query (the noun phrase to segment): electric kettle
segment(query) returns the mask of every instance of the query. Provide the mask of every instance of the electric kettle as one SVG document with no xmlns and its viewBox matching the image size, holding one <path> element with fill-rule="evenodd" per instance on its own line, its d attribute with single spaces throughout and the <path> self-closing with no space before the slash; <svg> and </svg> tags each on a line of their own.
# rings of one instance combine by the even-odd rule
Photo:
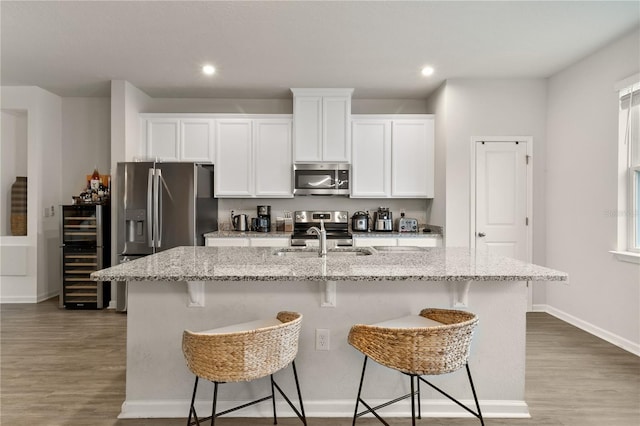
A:
<svg viewBox="0 0 640 426">
<path fill-rule="evenodd" d="M 232 225 L 235 231 L 247 231 L 249 230 L 248 221 L 248 216 L 245 214 L 233 215 L 233 210 L 231 213 L 231 219 Z"/>
</svg>

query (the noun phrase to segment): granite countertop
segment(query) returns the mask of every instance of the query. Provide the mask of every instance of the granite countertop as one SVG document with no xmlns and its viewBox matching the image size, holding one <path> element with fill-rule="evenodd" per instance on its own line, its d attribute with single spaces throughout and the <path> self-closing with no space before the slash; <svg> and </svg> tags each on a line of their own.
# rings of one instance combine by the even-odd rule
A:
<svg viewBox="0 0 640 426">
<path fill-rule="evenodd" d="M 418 248 L 414 251 L 377 251 L 371 248 L 349 249 L 333 249 L 332 252 L 346 251 L 351 253 L 338 255 L 331 253 L 325 258 L 314 256 L 315 249 L 267 248 L 261 247 L 208 247 L 196 246 L 175 248 L 92 273 L 91 278 L 95 280 L 112 281 L 298 281 L 302 280 L 323 281 L 364 281 L 402 280 L 445 281 L 567 281 L 566 273 L 508 258 L 477 254 L 466 248 Z M 309 257 L 280 256 L 273 253 L 294 250 L 305 252 Z M 354 251 L 370 251 L 371 255 L 355 256 Z"/>
</svg>

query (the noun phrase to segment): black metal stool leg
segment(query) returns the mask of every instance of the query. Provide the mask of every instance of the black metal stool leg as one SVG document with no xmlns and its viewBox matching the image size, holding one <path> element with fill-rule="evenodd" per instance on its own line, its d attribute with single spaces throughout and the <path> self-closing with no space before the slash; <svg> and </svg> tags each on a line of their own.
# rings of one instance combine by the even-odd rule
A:
<svg viewBox="0 0 640 426">
<path fill-rule="evenodd" d="M 357 417 L 358 410 L 361 394 L 363 383 L 368 358 L 369 357 L 365 356 L 363 366 L 360 383 L 356 401 L 356 407 L 355 405 L 354 415 L 352 423 L 352 426 L 355 426 Z"/>
<path fill-rule="evenodd" d="M 465 364 L 469 380 L 474 398 L 477 410 L 478 410 L 478 417 L 481 421 L 481 425 L 484 426 L 484 423 L 480 407 L 473 382 L 468 363 Z"/>
<path fill-rule="evenodd" d="M 417 381 L 417 392 L 418 410 L 418 419 L 421 419 L 421 398 L 420 383 L 419 376 L 416 381 Z"/>
<path fill-rule="evenodd" d="M 213 396 L 212 411 L 211 422 L 211 426 L 215 425 L 216 412 L 217 396 L 218 386 L 218 382 L 214 382 L 214 391 Z"/>
<path fill-rule="evenodd" d="M 299 382 L 298 379 L 297 370 L 295 365 L 295 361 L 296 360 L 292 361 L 292 365 L 298 396 L 300 405 L 300 409 L 302 417 L 302 421 L 305 426 L 307 425 L 305 412 L 304 409 Z"/>
<path fill-rule="evenodd" d="M 273 375 L 270 375 L 271 391 L 271 395 L 273 411 L 273 417 L 274 425 L 277 424 L 276 404 L 275 397 L 274 386 L 274 382 Z"/>
<path fill-rule="evenodd" d="M 415 416 L 415 398 L 414 379 L 414 375 L 409 375 L 411 384 L 410 388 L 411 394 L 411 406 L 412 422 L 412 426 L 415 426 L 416 417 Z"/>
<path fill-rule="evenodd" d="M 196 376 L 193 391 L 190 408 L 189 409 L 189 414 L 187 424 L 187 426 L 191 425 L 192 414 L 194 415 L 196 423 L 199 425 L 199 423 L 195 409 L 194 405 L 198 383 L 198 376 Z"/>
</svg>

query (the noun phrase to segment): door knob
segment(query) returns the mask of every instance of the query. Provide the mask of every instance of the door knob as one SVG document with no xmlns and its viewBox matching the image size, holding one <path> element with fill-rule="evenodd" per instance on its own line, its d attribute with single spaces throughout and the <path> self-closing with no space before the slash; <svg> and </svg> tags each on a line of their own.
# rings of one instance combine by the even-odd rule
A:
<svg viewBox="0 0 640 426">
<path fill-rule="evenodd" d="M 478 237 L 482 237 L 481 238 L 486 236 L 487 235 L 483 232 L 479 232 L 478 235 Z"/>
</svg>

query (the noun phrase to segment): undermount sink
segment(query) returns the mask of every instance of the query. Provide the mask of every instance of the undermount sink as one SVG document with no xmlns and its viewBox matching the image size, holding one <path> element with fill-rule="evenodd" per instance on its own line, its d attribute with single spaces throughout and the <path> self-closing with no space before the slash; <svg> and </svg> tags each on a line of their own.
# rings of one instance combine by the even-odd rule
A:
<svg viewBox="0 0 640 426">
<path fill-rule="evenodd" d="M 274 255 L 279 256 L 301 258 L 309 258 L 320 257 L 318 248 L 282 248 L 273 252 Z M 343 257 L 364 256 L 371 255 L 375 252 L 368 248 L 354 248 L 349 247 L 345 248 L 333 248 L 327 250 L 327 257 Z"/>
</svg>

